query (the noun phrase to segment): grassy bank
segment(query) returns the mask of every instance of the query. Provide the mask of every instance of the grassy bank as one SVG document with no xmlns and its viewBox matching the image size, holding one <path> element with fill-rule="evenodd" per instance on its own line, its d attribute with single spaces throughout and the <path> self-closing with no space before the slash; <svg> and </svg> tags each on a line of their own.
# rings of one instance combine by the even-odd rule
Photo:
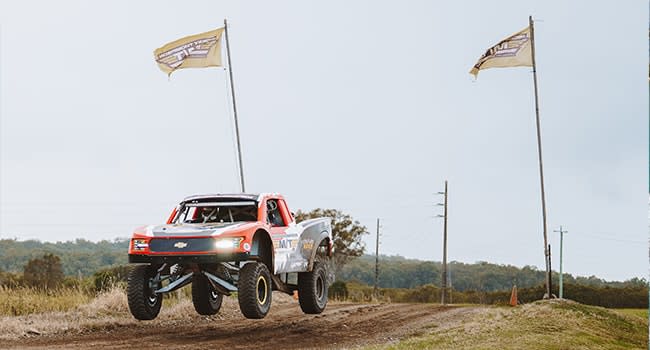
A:
<svg viewBox="0 0 650 350">
<path fill-rule="evenodd" d="M 412 337 L 395 344 L 372 347 L 368 349 L 525 349 L 538 350 L 555 349 L 587 349 L 591 350 L 602 349 L 648 349 L 648 332 L 647 313 L 643 310 L 613 310 L 600 307 L 589 306 L 569 301 L 541 301 L 515 308 L 505 307 L 489 307 L 453 325 L 442 325 L 432 324 L 426 334 L 416 334 Z"/>
<path fill-rule="evenodd" d="M 27 287 L 15 288 L 8 288 L 0 287 L 0 316 L 16 316 L 48 312 L 67 311 L 80 305 L 88 303 L 93 297 L 87 293 L 77 288 L 65 288 L 54 290 L 41 290 Z"/>
<path fill-rule="evenodd" d="M 106 299 L 107 295 L 118 295 L 125 294 L 125 286 L 115 286 L 104 292 L 97 293 L 79 288 L 61 288 L 53 290 L 45 290 L 26 287 L 12 288 L 0 287 L 0 316 L 21 316 L 54 312 L 64 312 L 77 309 L 100 300 Z M 176 304 L 181 300 L 191 299 L 191 288 L 186 288 L 178 292 L 165 295 L 163 305 L 168 307 Z"/>
<path fill-rule="evenodd" d="M 648 309 L 616 309 L 616 311 L 627 315 L 636 316 L 647 320 L 648 318 Z"/>
</svg>

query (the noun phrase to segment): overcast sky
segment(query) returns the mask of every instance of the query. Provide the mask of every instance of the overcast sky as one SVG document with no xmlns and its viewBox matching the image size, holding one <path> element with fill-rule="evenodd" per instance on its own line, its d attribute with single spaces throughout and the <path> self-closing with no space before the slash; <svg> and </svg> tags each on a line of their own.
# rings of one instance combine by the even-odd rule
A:
<svg viewBox="0 0 650 350">
<path fill-rule="evenodd" d="M 82 238 L 94 240 L 128 237 L 136 225 L 162 223 L 175 204 L 189 194 L 238 191 L 233 126 L 226 71 L 220 68 L 177 71 L 169 80 L 154 63 L 152 50 L 183 36 L 218 28 L 228 17 L 247 189 L 251 192 L 282 192 L 292 209 L 336 208 L 352 215 L 374 233 L 366 238 L 368 252 L 374 252 L 375 219 L 382 218 L 382 253 L 431 260 L 442 260 L 442 224 L 438 193 L 449 179 L 449 259 L 467 262 L 484 261 L 544 268 L 542 227 L 531 68 L 492 69 L 481 72 L 476 82 L 468 72 L 485 49 L 527 26 L 529 14 L 538 20 L 535 27 L 550 244 L 553 248 L 553 269 L 559 270 L 559 235 L 551 230 L 566 228 L 564 272 L 620 280 L 648 274 L 648 1 L 189 1 L 0 1 L 0 237 L 54 241 Z"/>
</svg>

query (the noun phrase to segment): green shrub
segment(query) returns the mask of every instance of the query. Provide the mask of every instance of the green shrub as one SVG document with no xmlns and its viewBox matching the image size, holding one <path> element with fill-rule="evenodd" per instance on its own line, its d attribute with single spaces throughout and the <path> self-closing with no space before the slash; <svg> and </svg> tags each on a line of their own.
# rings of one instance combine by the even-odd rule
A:
<svg viewBox="0 0 650 350">
<path fill-rule="evenodd" d="M 348 297 L 348 291 L 346 283 L 342 281 L 335 281 L 329 288 L 328 295 L 329 293 L 329 298 L 331 298 L 337 300 L 346 300 Z"/>
<path fill-rule="evenodd" d="M 117 266 L 103 269 L 93 274 L 92 280 L 93 278 L 94 289 L 96 293 L 110 290 L 113 287 L 122 285 L 123 287 L 126 283 L 128 275 L 130 268 L 128 265 L 119 265 Z"/>
</svg>

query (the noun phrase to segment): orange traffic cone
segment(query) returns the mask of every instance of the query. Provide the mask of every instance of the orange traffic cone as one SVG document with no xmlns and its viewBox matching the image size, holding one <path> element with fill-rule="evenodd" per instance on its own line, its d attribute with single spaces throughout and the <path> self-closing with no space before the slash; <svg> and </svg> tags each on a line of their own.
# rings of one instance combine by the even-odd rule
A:
<svg viewBox="0 0 650 350">
<path fill-rule="evenodd" d="M 517 288 L 515 284 L 512 289 L 510 301 L 510 305 L 513 306 L 513 307 L 518 305 Z"/>
</svg>

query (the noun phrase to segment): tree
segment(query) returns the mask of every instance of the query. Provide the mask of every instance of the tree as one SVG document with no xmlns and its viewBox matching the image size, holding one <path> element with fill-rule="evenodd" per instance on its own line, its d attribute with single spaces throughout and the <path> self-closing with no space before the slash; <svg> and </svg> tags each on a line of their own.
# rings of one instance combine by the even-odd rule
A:
<svg viewBox="0 0 650 350">
<path fill-rule="evenodd" d="M 332 219 L 332 231 L 333 245 L 331 262 L 337 276 L 341 269 L 351 260 L 364 254 L 365 246 L 362 240 L 363 235 L 368 233 L 366 227 L 361 225 L 358 221 L 354 220 L 351 216 L 335 209 L 323 209 L 320 208 L 307 212 L 298 211 L 295 216 L 297 223 L 309 219 L 321 217 L 328 217 Z"/>
<path fill-rule="evenodd" d="M 24 267 L 23 279 L 26 285 L 39 288 L 50 289 L 58 287 L 62 282 L 64 277 L 63 270 L 60 258 L 53 254 L 49 253 L 40 258 L 31 259 Z"/>
<path fill-rule="evenodd" d="M 110 290 L 113 286 L 120 285 L 126 286 L 127 278 L 130 268 L 128 265 L 119 265 L 113 267 L 105 268 L 94 273 L 93 276 L 94 287 L 96 292 L 101 292 Z"/>
</svg>

